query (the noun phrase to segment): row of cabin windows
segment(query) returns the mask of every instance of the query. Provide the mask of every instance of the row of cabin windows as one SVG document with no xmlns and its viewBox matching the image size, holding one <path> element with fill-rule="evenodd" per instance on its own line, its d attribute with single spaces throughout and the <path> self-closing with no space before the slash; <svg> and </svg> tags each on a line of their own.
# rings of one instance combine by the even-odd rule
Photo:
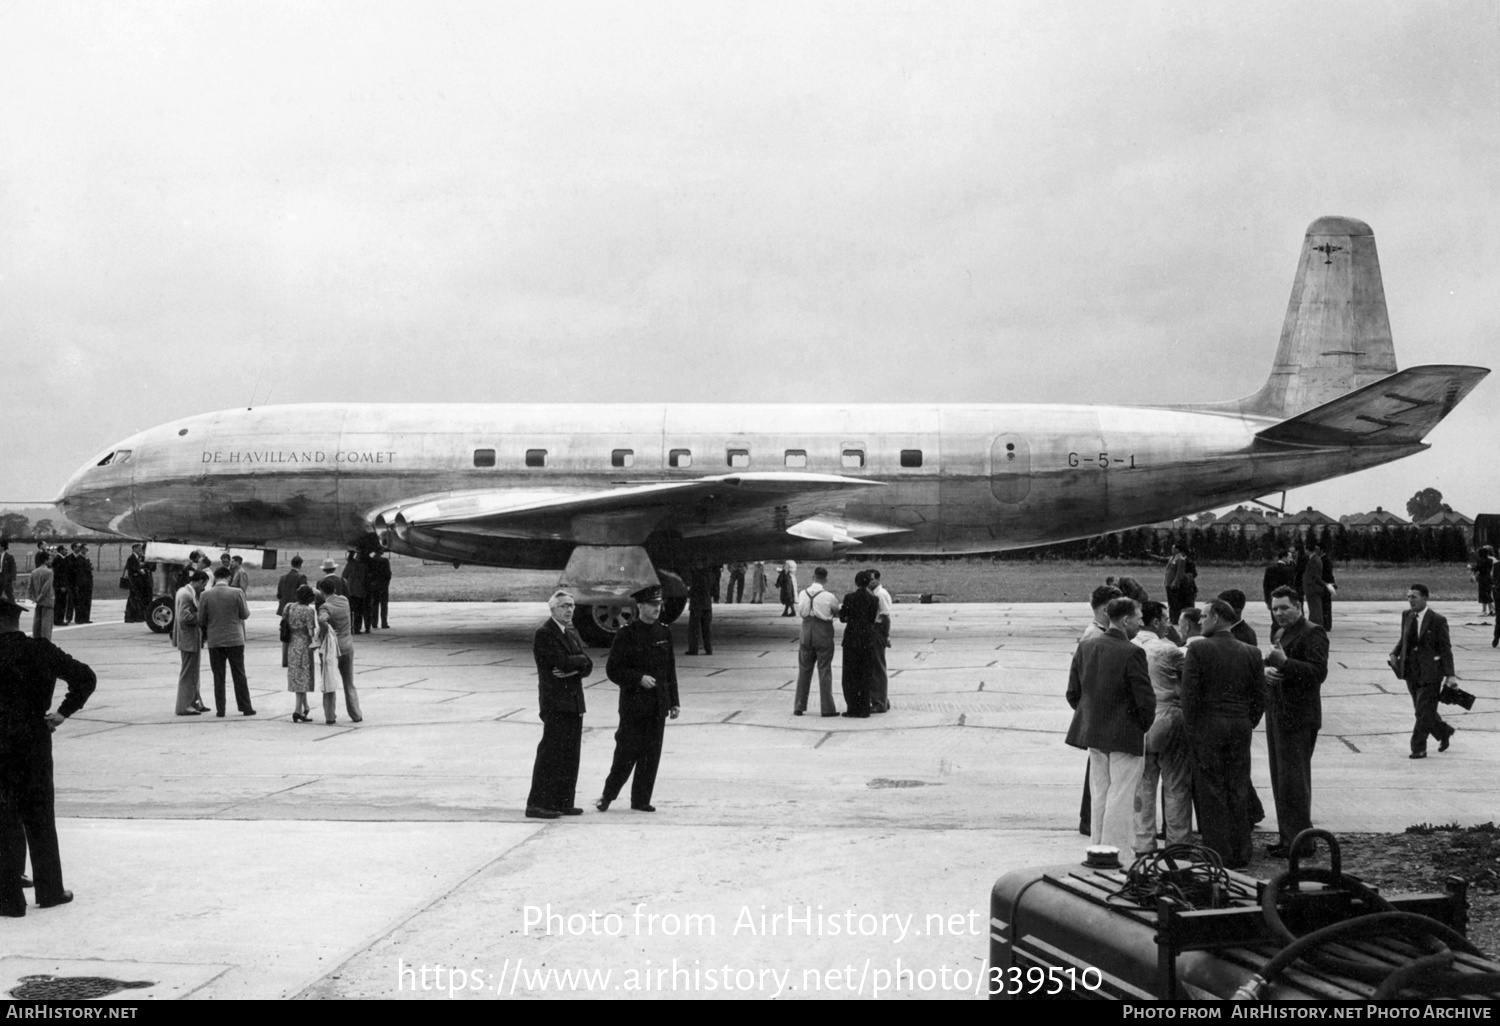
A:
<svg viewBox="0 0 1500 1026">
<path fill-rule="evenodd" d="M 840 451 L 841 466 L 845 469 L 862 469 L 866 466 L 865 450 L 860 448 L 847 448 Z M 726 452 L 726 465 L 731 468 L 749 468 L 751 459 L 749 448 L 728 448 Z M 683 448 L 669 449 L 668 466 L 675 468 L 691 468 L 693 459 L 692 450 Z M 788 468 L 805 468 L 808 464 L 808 451 L 800 449 L 784 450 L 784 465 Z M 611 467 L 630 468 L 636 463 L 633 449 L 614 449 L 611 453 Z M 476 468 L 496 467 L 496 450 L 492 448 L 474 449 L 473 463 Z M 923 464 L 923 452 L 919 449 L 902 449 L 900 453 L 900 466 L 904 468 L 920 468 Z M 548 453 L 547 449 L 528 449 L 525 453 L 525 467 L 546 467 Z"/>
</svg>

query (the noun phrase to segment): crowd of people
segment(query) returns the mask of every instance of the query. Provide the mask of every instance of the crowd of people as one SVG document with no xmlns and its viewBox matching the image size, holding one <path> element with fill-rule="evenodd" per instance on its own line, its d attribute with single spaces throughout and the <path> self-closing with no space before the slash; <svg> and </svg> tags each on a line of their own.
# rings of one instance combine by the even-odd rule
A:
<svg viewBox="0 0 1500 1026">
<path fill-rule="evenodd" d="M 1273 621 L 1269 647 L 1262 652 L 1254 629 L 1242 618 L 1247 596 L 1234 588 L 1200 604 L 1197 600 L 1197 569 L 1188 553 L 1178 548 L 1167 562 L 1162 588 L 1167 601 L 1152 601 L 1134 578 L 1110 579 L 1090 596 L 1094 616 L 1083 632 L 1071 663 L 1066 699 L 1075 712 L 1065 741 L 1089 752 L 1079 829 L 1095 844 L 1141 855 L 1156 848 L 1159 838 L 1170 844 L 1190 843 L 1195 812 L 1202 842 L 1231 869 L 1250 863 L 1252 827 L 1264 818 L 1264 809 L 1251 780 L 1251 736 L 1264 719 L 1268 763 L 1279 836 L 1267 853 L 1285 859 L 1302 831 L 1312 826 L 1312 759 L 1322 722 L 1320 690 L 1328 672 L 1331 599 L 1336 590 L 1325 554 L 1313 545 L 1300 569 L 1286 550 L 1264 574 L 1264 598 Z M 1407 684 L 1415 714 L 1409 758 L 1426 759 L 1429 738 L 1446 752 L 1456 730 L 1436 712 L 1440 700 L 1460 701 L 1446 618 L 1428 606 L 1429 588 L 1416 582 L 1408 590 L 1399 640 L 1387 658 L 1393 672 Z M 1164 817 L 1158 834 L 1158 801 Z"/>
</svg>

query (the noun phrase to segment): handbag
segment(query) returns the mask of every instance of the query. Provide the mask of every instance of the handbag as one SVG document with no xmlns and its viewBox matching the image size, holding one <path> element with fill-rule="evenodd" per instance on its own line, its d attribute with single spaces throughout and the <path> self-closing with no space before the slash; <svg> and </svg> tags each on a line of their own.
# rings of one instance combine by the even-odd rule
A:
<svg viewBox="0 0 1500 1026">
<path fill-rule="evenodd" d="M 1466 711 L 1472 709 L 1475 701 L 1474 695 L 1454 685 L 1449 685 L 1440 689 L 1438 701 L 1443 704 L 1458 705 Z"/>
<path fill-rule="evenodd" d="M 131 588 L 131 582 L 129 576 L 126 574 L 122 574 L 119 579 L 119 588 L 127 590 Z"/>
</svg>

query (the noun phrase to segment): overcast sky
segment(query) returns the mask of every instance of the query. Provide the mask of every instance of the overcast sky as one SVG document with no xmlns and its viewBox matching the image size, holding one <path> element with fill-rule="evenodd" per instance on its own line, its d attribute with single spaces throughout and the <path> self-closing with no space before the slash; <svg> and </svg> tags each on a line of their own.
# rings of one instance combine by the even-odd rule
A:
<svg viewBox="0 0 1500 1026">
<path fill-rule="evenodd" d="M 0 457 L 0 499 L 51 498 L 77 466 L 128 433 L 180 416 L 267 401 L 987 401 L 1177 402 L 1233 398 L 1258 389 L 1270 366 L 1306 225 L 1321 214 L 1356 216 L 1376 230 L 1398 362 L 1495 364 L 1500 249 L 1495 234 L 1500 166 L 1500 4 L 1476 3 L 805 3 L 83 3 L 0 0 L 0 334 L 9 438 Z M 1334 513 L 1394 506 L 1431 484 L 1462 512 L 1500 511 L 1500 381 L 1489 379 L 1430 437 L 1432 452 L 1290 496 Z"/>
</svg>

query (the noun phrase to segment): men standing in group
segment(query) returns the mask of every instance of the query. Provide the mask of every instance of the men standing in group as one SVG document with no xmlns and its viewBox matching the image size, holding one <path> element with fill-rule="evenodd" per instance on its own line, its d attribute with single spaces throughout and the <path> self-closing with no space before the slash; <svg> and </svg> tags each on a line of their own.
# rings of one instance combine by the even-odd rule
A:
<svg viewBox="0 0 1500 1026">
<path fill-rule="evenodd" d="M 1245 868 L 1252 858 L 1251 821 L 1249 806 L 1251 733 L 1264 711 L 1264 665 L 1258 649 L 1235 638 L 1230 625 L 1239 618 L 1229 603 L 1222 598 L 1211 601 L 1203 615 L 1204 636 L 1187 646 L 1183 665 L 1181 696 L 1183 720 L 1192 748 L 1192 788 L 1203 844 L 1216 852 L 1228 869 Z"/>
<path fill-rule="evenodd" d="M 564 815 L 581 815 L 583 810 L 574 804 L 581 752 L 582 721 L 586 710 L 582 682 L 594 668 L 572 623 L 576 605 L 570 593 L 558 589 L 548 601 L 550 619 L 534 632 L 533 651 L 539 679 L 539 708 L 544 727 L 542 738 L 538 745 L 525 815 L 531 818 L 552 819 Z"/>
<path fill-rule="evenodd" d="M 1144 736 L 1154 719 L 1155 701 L 1144 651 L 1129 641 L 1142 625 L 1136 601 L 1122 597 L 1111 600 L 1106 608 L 1110 626 L 1103 634 L 1080 642 L 1073 656 L 1066 699 L 1075 712 L 1065 743 L 1089 751 L 1091 796 L 1091 843 L 1114 846 L 1123 854 L 1133 850 L 1135 803 L 1143 772 Z"/>
<path fill-rule="evenodd" d="M 200 663 L 203 640 L 198 611 L 199 598 L 207 586 L 207 575 L 201 571 L 189 571 L 189 580 L 175 593 L 174 604 L 173 640 L 180 654 L 180 668 L 175 711 L 178 716 L 199 715 L 206 710 L 200 695 Z"/>
<path fill-rule="evenodd" d="M 208 650 L 213 675 L 217 717 L 224 718 L 226 706 L 225 672 L 227 664 L 232 675 L 236 705 L 242 715 L 253 716 L 257 711 L 252 707 L 244 664 L 245 631 L 244 622 L 250 614 L 244 592 L 229 585 L 231 570 L 226 565 L 214 569 L 214 582 L 199 598 L 198 618 Z"/>
<path fill-rule="evenodd" d="M 1415 722 L 1411 738 L 1409 759 L 1426 758 L 1428 736 L 1438 739 L 1438 752 L 1448 751 L 1455 728 L 1445 722 L 1438 713 L 1438 700 L 1442 687 L 1457 685 L 1448 624 L 1444 616 L 1428 606 L 1429 590 L 1425 584 L 1413 583 L 1406 594 L 1410 609 L 1402 614 L 1401 635 L 1389 658 L 1406 683 L 1414 704 Z"/>
<path fill-rule="evenodd" d="M 687 655 L 697 655 L 701 638 L 703 654 L 712 654 L 712 641 L 711 634 L 713 595 L 718 577 L 718 568 L 698 567 L 691 571 L 689 589 L 689 618 Z"/>
<path fill-rule="evenodd" d="M 834 648 L 833 620 L 839 614 L 840 602 L 826 587 L 828 571 L 821 566 L 814 569 L 812 583 L 797 596 L 796 609 L 801 621 L 799 648 L 799 666 L 794 699 L 794 715 L 803 716 L 808 705 L 812 673 L 815 665 L 819 678 L 821 716 L 826 717 L 838 716 L 838 711 L 833 700 L 831 664 Z"/>
<path fill-rule="evenodd" d="M 36 555 L 36 567 L 31 573 L 28 586 L 28 595 L 33 604 L 33 619 L 32 634 L 34 638 L 50 640 L 54 624 L 54 614 L 55 594 L 53 584 L 53 571 L 49 565 L 52 557 L 44 551 Z"/>
<path fill-rule="evenodd" d="M 881 642 L 876 629 L 879 607 L 878 601 L 871 592 L 869 571 L 863 570 L 855 575 L 855 588 L 844 596 L 839 605 L 838 618 L 846 624 L 842 639 L 841 683 L 846 706 L 843 716 L 851 718 L 868 718 L 870 714 L 870 687 L 874 669 L 875 647 Z"/>
<path fill-rule="evenodd" d="M 655 812 L 651 800 L 660 759 L 666 718 L 677 718 L 680 710 L 673 644 L 669 629 L 658 621 L 661 608 L 661 587 L 652 585 L 633 594 L 637 604 L 637 617 L 616 633 L 605 670 L 609 679 L 620 687 L 619 720 L 612 765 L 595 808 L 606 812 L 632 774 L 631 807 L 637 811 Z"/>
<path fill-rule="evenodd" d="M 299 554 L 291 558 L 289 569 L 277 582 L 277 616 L 281 621 L 280 632 L 282 648 L 282 657 L 281 664 L 284 669 L 288 666 L 290 635 L 286 619 L 286 611 L 289 606 L 296 603 L 297 590 L 308 582 L 306 576 L 301 570 L 303 559 Z"/>
<path fill-rule="evenodd" d="M 872 568 L 868 572 L 870 576 L 870 591 L 877 598 L 878 608 L 870 690 L 870 707 L 872 713 L 884 713 L 890 709 L 888 693 L 887 650 L 890 645 L 891 616 L 893 609 L 892 595 L 882 586 L 880 571 Z"/>
<path fill-rule="evenodd" d="M 37 905 L 46 908 L 70 902 L 74 895 L 64 887 L 55 819 L 51 733 L 86 702 L 96 686 L 96 676 L 88 666 L 73 659 L 46 639 L 28 639 L 21 631 L 19 619 L 24 607 L 7 599 L 0 599 L 0 916 L 19 917 L 26 915 L 23 875 L 28 846 L 31 854 Z M 55 712 L 49 712 L 58 677 L 67 682 L 67 694 Z"/>
<path fill-rule="evenodd" d="M 1145 736 L 1142 775 L 1135 806 L 1133 848 L 1137 854 L 1156 849 L 1158 784 L 1165 809 L 1165 832 L 1168 845 L 1192 842 L 1192 780 L 1188 738 L 1183 727 L 1180 691 L 1183 649 L 1167 638 L 1167 606 L 1151 599 L 1141 605 L 1142 627 L 1131 641 L 1146 652 L 1148 672 L 1155 700 L 1154 718 Z"/>
<path fill-rule="evenodd" d="M 1267 850 L 1275 857 L 1286 858 L 1297 834 L 1311 826 L 1311 760 L 1321 722 L 1320 688 L 1327 675 L 1329 646 L 1326 632 L 1303 615 L 1300 595 L 1289 586 L 1280 586 L 1272 592 L 1273 646 L 1265 658 L 1267 746 L 1280 839 Z"/>
<path fill-rule="evenodd" d="M 1269 612 L 1272 605 L 1271 595 L 1275 589 L 1282 586 L 1297 586 L 1295 563 L 1293 563 L 1290 550 L 1284 547 L 1278 550 L 1276 561 L 1266 568 L 1263 575 L 1263 598 Z"/>
<path fill-rule="evenodd" d="M 15 602 L 15 583 L 17 576 L 17 566 L 14 557 L 9 551 L 9 545 L 8 540 L 0 540 L 0 600 Z"/>
<path fill-rule="evenodd" d="M 93 565 L 89 556 L 88 547 L 85 543 L 74 543 L 74 592 L 75 614 L 72 621 L 76 624 L 87 624 L 91 622 L 91 609 L 93 589 Z"/>
</svg>

